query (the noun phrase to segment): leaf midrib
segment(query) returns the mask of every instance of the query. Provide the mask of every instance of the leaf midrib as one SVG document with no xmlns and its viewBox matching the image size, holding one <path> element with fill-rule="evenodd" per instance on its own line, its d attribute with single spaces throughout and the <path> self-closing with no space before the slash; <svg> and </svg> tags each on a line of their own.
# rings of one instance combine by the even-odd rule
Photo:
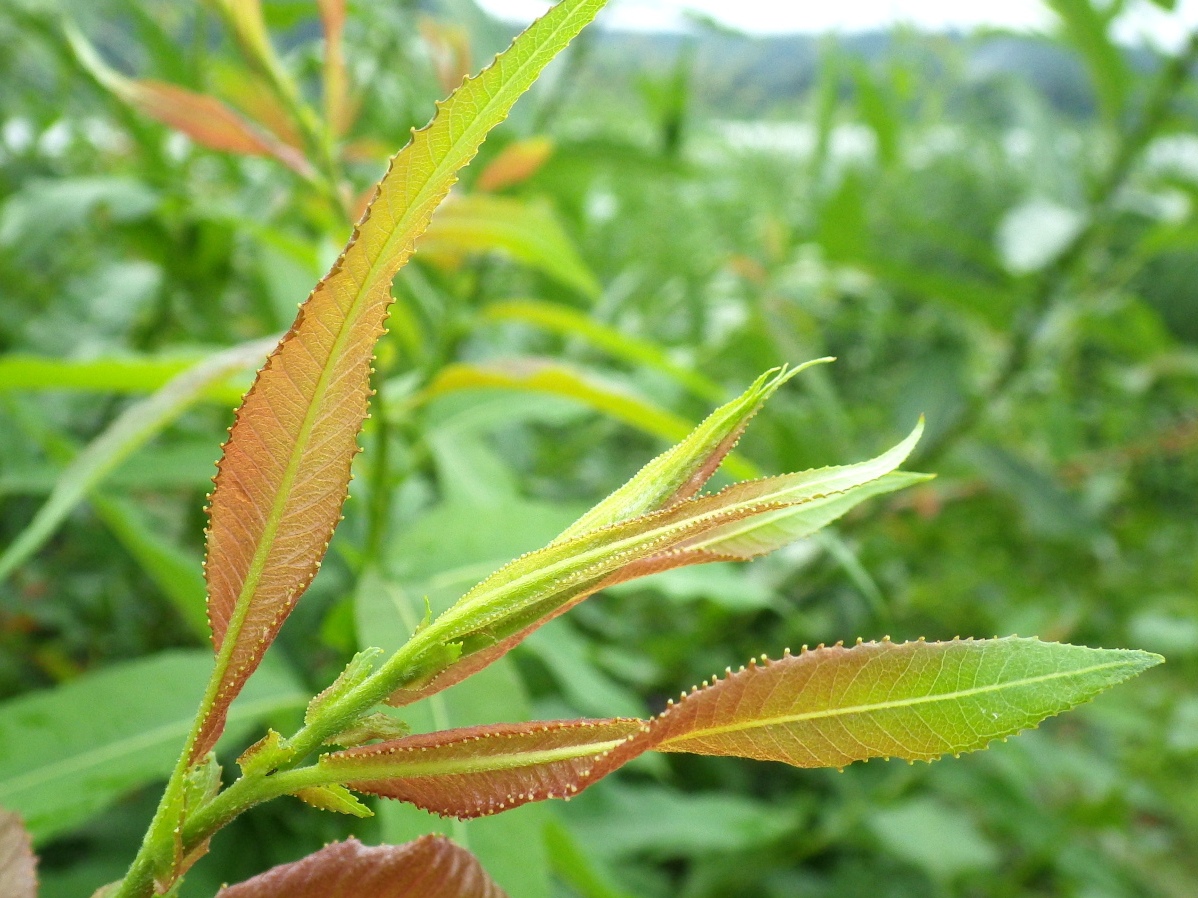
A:
<svg viewBox="0 0 1198 898">
<path fill-rule="evenodd" d="M 669 744 L 772 726 L 779 726 L 811 720 L 834 718 L 954 700 L 1071 677 L 1079 677 L 1114 668 L 1135 666 L 1135 661 L 1119 660 L 1077 669 L 1067 670 L 945 693 L 881 702 L 762 718 L 692 731 L 684 735 L 666 738 L 655 746 L 659 750 Z M 675 706 L 681 708 L 684 703 Z"/>
<path fill-rule="evenodd" d="M 456 161 L 462 153 L 462 147 L 482 143 L 474 138 L 481 129 L 484 137 L 491 130 L 495 107 L 510 107 L 525 90 L 517 90 L 515 99 L 508 101 L 513 85 L 520 82 L 521 73 L 537 66 L 546 46 L 558 36 L 578 11 L 577 7 L 534 47 L 525 61 L 517 65 L 494 96 L 446 153 L 445 160 L 430 173 L 412 199 L 371 263 L 362 284 L 354 294 L 350 306 L 339 328 L 327 360 L 323 366 L 285 470 L 245 580 L 234 605 L 234 612 L 222 640 L 222 645 L 236 642 L 265 569 L 313 428 L 323 405 L 328 384 L 340 358 L 340 353 L 361 314 L 364 301 L 375 289 L 381 277 L 391 266 L 396 243 L 404 239 L 412 218 L 428 206 L 442 182 L 448 181 L 445 191 L 451 186 L 454 174 L 463 164 Z M 354 246 L 346 254 L 361 246 L 365 236 L 360 233 Z M 221 673 L 223 678 L 231 656 L 223 660 Z M 383 201 L 384 191 L 380 190 L 375 202 Z M 412 233 L 409 238 L 413 242 L 418 234 Z"/>
<path fill-rule="evenodd" d="M 327 766 L 336 772 L 339 783 L 359 773 L 365 778 L 357 782 L 471 774 L 479 774 L 548 764 L 602 754 L 624 743 L 629 737 L 549 749 L 498 753 L 475 758 L 468 757 L 411 762 L 397 761 L 394 766 L 370 765 L 354 763 L 332 762 Z"/>
</svg>

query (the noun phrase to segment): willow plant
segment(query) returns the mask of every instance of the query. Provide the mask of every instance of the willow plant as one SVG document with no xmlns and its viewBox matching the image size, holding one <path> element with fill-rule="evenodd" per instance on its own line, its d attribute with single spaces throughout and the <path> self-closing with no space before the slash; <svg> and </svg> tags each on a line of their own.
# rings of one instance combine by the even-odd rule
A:
<svg viewBox="0 0 1198 898">
<path fill-rule="evenodd" d="M 372 357 L 391 305 L 391 283 L 459 172 L 544 68 L 598 12 L 605 0 L 561 0 L 479 75 L 466 81 L 393 159 L 340 258 L 312 292 L 245 396 L 225 446 L 210 500 L 205 569 L 215 664 L 192 727 L 142 845 L 124 878 L 97 893 L 110 898 L 172 895 L 188 868 L 204 854 L 212 835 L 255 804 L 290 795 L 328 811 L 368 817 L 363 795 L 406 801 L 437 814 L 467 818 L 493 814 L 533 801 L 570 797 L 645 752 L 684 752 L 778 761 L 800 767 L 836 767 L 871 758 L 923 760 L 980 749 L 1076 705 L 1162 660 L 1151 653 L 1053 644 L 1030 638 L 837 644 L 758 658 L 693 688 L 651 720 L 616 718 L 501 724 L 414 734 L 384 709 L 417 703 L 467 678 L 503 656 L 541 626 L 607 586 L 685 565 L 748 560 L 810 535 L 867 499 L 923 481 L 927 476 L 898 470 L 920 439 L 922 421 L 895 447 L 868 461 L 740 482 L 707 496 L 700 492 L 769 397 L 810 364 L 770 370 L 545 546 L 500 568 L 437 617 L 427 616 L 396 653 L 367 648 L 308 707 L 301 728 L 287 736 L 271 730 L 238 759 L 239 773 L 228 786 L 214 752 L 229 709 L 317 572 L 341 514 L 369 400 Z M 402 846 L 365 847 L 351 839 L 222 891 L 221 898 L 345 898 L 359 896 L 472 898 L 502 894 L 469 853 L 444 838 L 430 836 Z M 33 896 L 32 856 L 14 818 L 0 817 L 0 891 L 13 898 Z"/>
</svg>

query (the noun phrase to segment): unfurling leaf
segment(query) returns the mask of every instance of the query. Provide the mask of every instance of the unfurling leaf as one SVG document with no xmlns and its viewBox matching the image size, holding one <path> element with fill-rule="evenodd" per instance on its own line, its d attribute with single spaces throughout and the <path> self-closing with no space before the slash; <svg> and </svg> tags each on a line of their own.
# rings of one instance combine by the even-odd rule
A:
<svg viewBox="0 0 1198 898">
<path fill-rule="evenodd" d="M 329 778 L 362 792 L 401 799 L 446 816 L 475 817 L 550 797 L 569 797 L 646 751 L 683 752 L 779 761 L 800 767 L 838 767 L 872 757 L 932 761 L 946 754 L 975 750 L 1040 723 L 1163 661 L 1159 656 L 1139 651 L 1094 649 L 1009 636 L 1005 639 L 894 643 L 887 641 L 818 648 L 772 661 L 763 659 L 687 694 L 653 720 L 570 721 L 478 727 L 417 736 L 325 756 L 319 765 Z"/>
<path fill-rule="evenodd" d="M 185 134 L 201 145 L 221 151 L 245 155 L 273 156 L 301 175 L 309 176 L 312 170 L 302 153 L 253 125 L 217 98 L 159 81 L 130 79 L 108 66 L 82 34 L 72 26 L 67 26 L 67 36 L 79 61 L 98 82 L 121 100 L 144 114 Z"/>
<path fill-rule="evenodd" d="M 558 537 L 560 541 L 643 514 L 671 506 L 695 495 L 712 476 L 739 440 L 751 420 L 770 397 L 786 382 L 810 366 L 827 362 L 831 359 L 817 359 L 792 369 L 784 367 L 763 373 L 739 398 L 718 408 L 682 441 L 648 463 L 629 481 L 585 514 Z"/>
<path fill-rule="evenodd" d="M 691 499 L 738 437 L 745 421 L 788 374 L 783 372 L 771 381 L 765 377 L 739 399 L 719 410 L 679 446 L 657 459 L 549 546 L 515 560 L 473 588 L 422 632 L 434 646 L 416 674 L 391 696 L 390 702 L 403 705 L 453 684 L 503 655 L 540 626 L 605 587 L 683 565 L 752 558 L 815 531 L 870 496 L 907 486 L 920 475 L 890 474 L 911 452 L 922 431 L 922 422 L 904 442 L 875 459 L 853 465 L 828 468 L 737 484 L 713 495 Z M 460 647 L 460 658 L 445 666 L 432 653 L 450 646 Z M 634 517 L 646 505 L 666 508 Z M 579 526 L 593 528 L 574 535 Z"/>
<path fill-rule="evenodd" d="M 489 878 L 473 855 L 444 837 L 426 836 L 403 845 L 368 847 L 353 839 L 330 845 L 296 862 L 281 865 L 242 883 L 221 889 L 216 898 L 505 898 L 505 893 Z"/>
<path fill-rule="evenodd" d="M 37 898 L 37 860 L 32 850 L 32 840 L 18 816 L 0 808 L 0 896 L 7 898 Z"/>
<path fill-rule="evenodd" d="M 321 758 L 320 768 L 355 790 L 410 802 L 435 813 L 466 818 L 492 814 L 530 801 L 567 797 L 578 791 L 597 759 L 647 727 L 644 721 L 632 719 L 610 719 L 482 726 L 407 737 L 394 742 L 343 751 Z"/>
<path fill-rule="evenodd" d="M 564 0 L 526 30 L 479 77 L 465 82 L 439 109 L 435 118 L 394 159 L 341 257 L 304 303 L 294 325 L 269 358 L 238 413 L 219 470 L 211 503 L 206 571 L 209 585 L 209 613 L 218 654 L 215 692 L 192 750 L 193 759 L 204 755 L 218 739 L 227 705 L 256 667 L 291 609 L 313 578 L 340 515 L 357 447 L 356 436 L 366 414 L 371 357 L 391 303 L 390 284 L 439 204 L 484 139 L 545 66 L 600 9 L 604 0 Z"/>
</svg>

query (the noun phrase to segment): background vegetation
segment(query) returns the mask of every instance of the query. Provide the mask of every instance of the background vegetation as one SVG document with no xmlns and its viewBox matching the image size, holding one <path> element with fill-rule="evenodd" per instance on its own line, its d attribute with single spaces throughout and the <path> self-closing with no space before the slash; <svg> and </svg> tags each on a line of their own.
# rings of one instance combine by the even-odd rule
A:
<svg viewBox="0 0 1198 898">
<path fill-rule="evenodd" d="M 873 504 L 821 537 L 754 564 L 681 570 L 604 593 L 540 632 L 504 662 L 446 694 L 415 727 L 658 711 L 669 696 L 758 651 L 847 639 L 1019 635 L 1163 652 L 1169 663 L 1063 720 L 977 755 L 931 766 L 876 762 L 835 773 L 693 756 L 645 759 L 575 799 L 460 825 L 384 804 L 375 820 L 348 822 L 294 803 L 264 806 L 231 826 L 183 890 L 196 897 L 352 832 L 371 843 L 439 828 L 470 845 L 515 898 L 651 896 L 1187 896 L 1198 873 L 1198 417 L 1198 218 L 1198 112 L 1188 44 L 1175 59 L 1110 43 L 1110 11 L 1062 0 L 1054 36 L 880 34 L 847 40 L 749 39 L 698 23 L 687 37 L 586 34 L 487 146 L 396 287 L 397 306 L 376 367 L 377 394 L 349 506 L 321 574 L 284 631 L 239 721 L 246 741 L 262 719 L 294 717 L 360 645 L 397 646 L 428 600 L 441 607 L 508 558 L 540 545 L 716 404 L 773 364 L 835 354 L 840 361 L 803 374 L 765 409 L 740 448 L 743 461 L 767 473 L 862 459 L 895 442 L 923 411 L 930 428 L 915 468 L 938 472 L 935 483 Z M 50 495 L 69 513 L 0 585 L 0 800 L 33 817 L 47 898 L 82 894 L 120 875 L 137 846 L 201 685 L 203 499 L 231 410 L 253 367 L 217 379 L 146 431 L 152 438 L 96 481 L 79 451 L 175 375 L 229 347 L 278 334 L 349 233 L 339 204 L 276 161 L 211 151 L 140 115 L 102 88 L 63 36 L 63 9 L 117 70 L 216 94 L 294 142 L 277 107 L 203 3 L 17 2 L 0 11 L 0 546 L 15 546 Z M 344 38 L 352 111 L 331 164 L 362 193 L 446 91 L 511 36 L 463 1 L 428 8 L 393 0 L 352 4 Z M 323 42 L 313 2 L 264 3 L 285 62 L 318 108 Z M 101 770 L 81 797 L 72 764 Z"/>
</svg>

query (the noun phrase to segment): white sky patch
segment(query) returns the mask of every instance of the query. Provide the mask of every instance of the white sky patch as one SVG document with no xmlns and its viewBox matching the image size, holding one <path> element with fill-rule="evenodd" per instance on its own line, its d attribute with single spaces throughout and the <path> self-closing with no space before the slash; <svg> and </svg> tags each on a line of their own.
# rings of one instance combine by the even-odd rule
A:
<svg viewBox="0 0 1198 898">
<path fill-rule="evenodd" d="M 843 0 L 833 3 L 808 0 L 612 0 L 599 19 L 609 28 L 648 31 L 687 29 L 686 10 L 708 16 L 732 28 L 753 34 L 849 32 L 885 28 L 904 22 L 926 30 L 968 30 L 989 27 L 1042 31 L 1053 27 L 1054 17 L 1042 0 Z M 1116 25 L 1118 38 L 1130 43 L 1150 42 L 1170 49 L 1181 44 L 1189 30 L 1198 28 L 1198 0 L 1179 0 L 1176 11 L 1168 13 L 1146 0 L 1133 0 Z M 545 11 L 549 4 L 540 0 L 476 0 L 488 13 L 507 21 L 526 23 Z"/>
</svg>

